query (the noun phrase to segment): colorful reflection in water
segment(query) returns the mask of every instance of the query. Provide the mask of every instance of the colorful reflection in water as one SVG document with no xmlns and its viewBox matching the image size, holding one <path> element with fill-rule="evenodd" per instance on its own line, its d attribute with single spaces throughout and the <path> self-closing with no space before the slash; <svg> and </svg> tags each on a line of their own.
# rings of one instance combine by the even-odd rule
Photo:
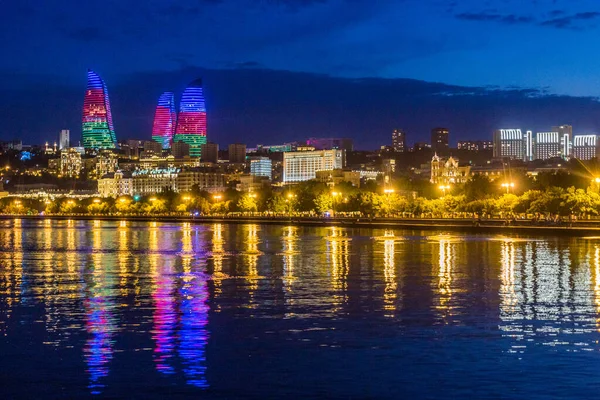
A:
<svg viewBox="0 0 600 400">
<path fill-rule="evenodd" d="M 113 397 L 126 397 L 130 389 L 144 398 L 164 398 L 175 392 L 183 397 L 224 398 L 323 397 L 347 398 L 366 393 L 373 398 L 426 397 L 503 397 L 505 380 L 508 375 L 516 398 L 543 398 L 556 393 L 569 398 L 594 396 L 588 391 L 600 365 L 600 243 L 598 239 L 543 239 L 434 234 L 424 232 L 316 227 L 211 224 L 207 225 L 90 221 L 30 221 L 17 219 L 0 221 L 0 350 L 7 356 L 0 359 L 7 398 L 18 397 L 27 386 L 29 397 L 84 397 L 82 393 Z M 526 379 L 522 371 L 531 369 L 539 373 Z M 437 385 L 421 385 L 424 380 Z"/>
</svg>

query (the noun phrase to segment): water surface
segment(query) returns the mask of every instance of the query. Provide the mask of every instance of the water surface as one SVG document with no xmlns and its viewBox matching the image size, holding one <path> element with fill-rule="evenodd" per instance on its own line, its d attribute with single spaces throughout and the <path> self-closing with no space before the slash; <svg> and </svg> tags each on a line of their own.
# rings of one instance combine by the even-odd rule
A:
<svg viewBox="0 0 600 400">
<path fill-rule="evenodd" d="M 15 219 L 0 222 L 0 397 L 4 398 L 43 398 L 122 397 L 143 399 L 189 397 L 207 399 L 252 398 L 529 398 L 596 398 L 600 384 L 600 238 L 538 238 L 466 235 L 413 231 L 345 228 L 212 224 L 208 225 L 85 221 L 28 221 Z"/>
</svg>

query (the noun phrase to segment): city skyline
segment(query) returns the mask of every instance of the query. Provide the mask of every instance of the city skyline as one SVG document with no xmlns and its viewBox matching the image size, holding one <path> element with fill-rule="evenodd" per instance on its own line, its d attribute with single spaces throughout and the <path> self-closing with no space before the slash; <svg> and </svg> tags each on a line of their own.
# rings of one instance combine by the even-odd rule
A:
<svg viewBox="0 0 600 400">
<path fill-rule="evenodd" d="M 108 6 L 75 3 L 65 12 L 55 0 L 37 4 L 11 4 L 6 7 L 7 22 L 0 30 L 14 39 L 5 42 L 7 53 L 15 55 L 0 62 L 0 84 L 7 95 L 0 99 L 0 138 L 7 140 L 18 136 L 28 142 L 44 142 L 52 132 L 69 129 L 75 139 L 79 134 L 75 116 L 81 108 L 81 71 L 91 66 L 109 83 L 116 126 L 120 137 L 149 138 L 156 98 L 166 90 L 180 91 L 184 83 L 200 76 L 204 77 L 212 140 L 224 144 L 256 136 L 255 143 L 275 143 L 309 137 L 351 137 L 361 149 L 377 147 L 392 129 L 404 129 L 410 141 L 424 141 L 432 127 L 445 126 L 459 139 L 483 139 L 496 129 L 512 125 L 538 131 L 559 123 L 571 124 L 580 133 L 597 133 L 600 129 L 599 81 L 596 77 L 600 59 L 590 48 L 594 48 L 600 10 L 595 2 L 537 1 L 535 7 L 520 2 L 492 0 L 483 5 L 474 1 L 446 4 L 439 2 L 386 2 L 375 5 L 360 1 L 347 3 L 342 0 L 259 2 L 229 0 L 173 3 L 158 0 L 150 5 L 135 4 L 136 16 L 128 16 L 133 4 L 127 0 Z M 93 24 L 80 25 L 87 15 L 95 15 Z M 35 46 L 38 37 L 44 37 L 46 47 Z M 111 20 L 111 30 L 104 29 L 101 20 Z M 38 118 L 27 118 L 33 107 Z"/>
</svg>

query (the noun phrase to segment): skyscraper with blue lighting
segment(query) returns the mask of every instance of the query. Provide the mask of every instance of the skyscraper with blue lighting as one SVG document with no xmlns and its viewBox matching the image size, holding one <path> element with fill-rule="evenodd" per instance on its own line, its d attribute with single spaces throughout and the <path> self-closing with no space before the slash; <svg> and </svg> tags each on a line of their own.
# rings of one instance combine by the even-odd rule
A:
<svg viewBox="0 0 600 400">
<path fill-rule="evenodd" d="M 114 149 L 116 146 L 116 138 L 107 88 L 105 82 L 93 70 L 88 70 L 87 75 L 87 86 L 84 101 L 82 124 L 82 136 L 84 149 Z"/>
<path fill-rule="evenodd" d="M 175 131 L 177 115 L 176 114 L 174 93 L 170 92 L 164 92 L 159 98 L 155 114 L 152 133 L 152 140 L 153 140 L 161 144 L 163 149 L 167 149 L 171 147 Z"/>
<path fill-rule="evenodd" d="M 181 98 L 176 130 L 173 140 L 175 142 L 181 141 L 190 145 L 190 156 L 195 157 L 200 157 L 201 153 L 201 146 L 207 142 L 207 117 L 202 85 L 202 79 L 197 79 L 189 84 L 183 93 Z"/>
</svg>

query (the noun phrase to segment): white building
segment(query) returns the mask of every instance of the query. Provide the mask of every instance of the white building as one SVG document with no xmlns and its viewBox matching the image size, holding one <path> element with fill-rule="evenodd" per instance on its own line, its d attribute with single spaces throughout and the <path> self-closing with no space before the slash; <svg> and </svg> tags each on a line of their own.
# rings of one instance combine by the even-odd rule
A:
<svg viewBox="0 0 600 400">
<path fill-rule="evenodd" d="M 70 130 L 66 129 L 64 129 L 60 131 L 59 136 L 59 150 L 64 150 L 70 147 Z"/>
<path fill-rule="evenodd" d="M 597 157 L 598 153 L 598 145 L 599 143 L 597 135 L 593 134 L 589 134 L 585 135 L 577 135 L 573 136 L 572 149 L 572 157 L 582 160 L 589 160 Z"/>
<path fill-rule="evenodd" d="M 114 198 L 125 195 L 133 196 L 133 180 L 131 175 L 118 170 L 117 172 L 105 175 L 98 180 L 98 192 L 101 197 L 112 197 Z"/>
<path fill-rule="evenodd" d="M 535 149 L 535 159 L 546 160 L 552 158 L 561 157 L 562 154 L 561 149 L 561 138 L 559 132 L 539 132 L 536 134 Z"/>
<path fill-rule="evenodd" d="M 250 159 L 250 174 L 254 176 L 263 176 L 272 179 L 272 160 L 267 157 L 255 157 Z"/>
<path fill-rule="evenodd" d="M 493 156 L 496 158 L 504 158 L 521 160 L 525 160 L 525 141 L 521 129 L 501 129 L 495 131 L 493 137 Z"/>
<path fill-rule="evenodd" d="M 525 147 L 525 156 L 524 160 L 527 161 L 533 161 L 534 157 L 535 157 L 534 148 L 535 148 L 534 144 L 535 144 L 532 131 L 528 130 L 526 133 L 524 137 Z"/>
<path fill-rule="evenodd" d="M 289 152 L 283 153 L 283 183 L 286 184 L 311 180 L 316 178 L 316 171 L 326 170 L 343 169 L 345 162 L 345 154 L 344 150 L 324 150 L 320 151 L 307 151 Z"/>
<path fill-rule="evenodd" d="M 177 191 L 177 178 L 180 170 L 176 168 L 167 168 L 163 169 L 143 170 L 136 171 L 132 173 L 133 183 L 133 194 L 138 194 L 142 195 L 159 193 L 168 190 Z"/>
<path fill-rule="evenodd" d="M 134 172 L 130 175 L 126 173 L 119 171 L 105 175 L 98 180 L 98 191 L 101 196 L 106 197 L 116 197 L 124 195 L 145 195 L 156 194 L 168 190 L 172 190 L 176 192 L 187 192 L 191 191 L 196 187 L 200 190 L 205 190 L 211 192 L 221 191 L 225 190 L 226 180 L 226 175 L 219 172 L 214 172 L 204 171 L 200 169 L 181 170 L 177 168 L 159 168 L 148 170 L 139 170 Z"/>
</svg>

